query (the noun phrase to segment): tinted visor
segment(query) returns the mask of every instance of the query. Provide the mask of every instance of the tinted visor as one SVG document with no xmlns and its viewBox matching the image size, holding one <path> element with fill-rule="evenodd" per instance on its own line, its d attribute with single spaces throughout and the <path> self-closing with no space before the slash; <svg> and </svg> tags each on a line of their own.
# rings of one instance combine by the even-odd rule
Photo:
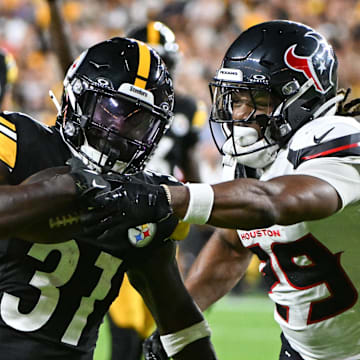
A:
<svg viewBox="0 0 360 360">
<path fill-rule="evenodd" d="M 89 143 L 93 147 L 104 154 L 116 153 L 116 160 L 124 161 L 128 162 L 139 154 L 151 149 L 155 141 L 160 128 L 165 127 L 165 122 L 161 120 L 148 109 L 140 105 L 121 97 L 110 96 L 98 93 L 88 92 L 87 96 L 86 103 L 91 105 L 84 108 L 87 109 L 92 109 L 92 114 L 88 114 L 91 121 L 86 125 L 86 132 Z"/>
</svg>

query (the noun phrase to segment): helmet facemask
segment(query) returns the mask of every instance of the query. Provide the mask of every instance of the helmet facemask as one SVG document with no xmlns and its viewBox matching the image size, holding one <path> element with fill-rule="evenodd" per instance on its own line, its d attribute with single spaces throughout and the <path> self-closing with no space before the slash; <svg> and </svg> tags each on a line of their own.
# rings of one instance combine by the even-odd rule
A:
<svg viewBox="0 0 360 360">
<path fill-rule="evenodd" d="M 65 90 L 63 102 L 63 125 L 61 129 L 63 136 L 73 153 L 80 158 L 89 166 L 98 171 L 105 173 L 111 171 L 122 173 L 131 173 L 142 169 L 146 161 L 169 126 L 172 116 L 168 104 L 164 103 L 164 108 L 154 105 L 154 98 L 152 92 L 124 82 L 117 91 L 97 83 L 92 82 L 84 77 L 76 77 L 69 83 L 65 84 Z"/>
<path fill-rule="evenodd" d="M 276 106 L 278 102 L 276 98 L 266 86 L 250 86 L 246 84 L 238 84 L 220 81 L 210 83 L 210 90 L 213 102 L 210 118 L 210 128 L 216 145 L 221 154 L 237 157 L 237 161 L 247 166 L 255 168 L 261 168 L 267 165 L 268 162 L 273 160 L 273 156 L 279 147 L 272 137 L 268 126 L 273 117 Z M 218 130 L 219 126 L 221 127 L 221 131 Z"/>
</svg>

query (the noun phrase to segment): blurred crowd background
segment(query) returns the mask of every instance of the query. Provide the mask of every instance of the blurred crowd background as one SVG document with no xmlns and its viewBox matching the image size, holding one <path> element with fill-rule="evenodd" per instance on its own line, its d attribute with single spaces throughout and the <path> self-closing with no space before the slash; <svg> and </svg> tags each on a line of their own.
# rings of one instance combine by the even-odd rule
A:
<svg viewBox="0 0 360 360">
<path fill-rule="evenodd" d="M 210 105 L 208 83 L 219 66 L 226 49 L 241 31 L 259 22 L 274 19 L 286 19 L 303 22 L 313 27 L 320 32 L 334 45 L 339 61 L 339 78 L 341 87 L 352 87 L 351 98 L 360 96 L 360 0 L 189 0 L 185 1 L 173 0 L 54 0 L 61 3 L 64 16 L 70 28 L 71 40 L 79 53 L 85 48 L 97 42 L 113 36 L 122 36 L 132 28 L 144 24 L 150 20 L 160 20 L 169 26 L 175 33 L 182 55 L 176 71 L 175 84 L 177 91 L 192 95 Z M 13 54 L 18 66 L 18 78 L 13 89 L 13 102 L 8 110 L 17 110 L 28 113 L 37 119 L 49 124 L 54 122 L 56 111 L 48 95 L 49 88 L 60 98 L 62 86 L 63 74 L 52 50 L 49 32 L 50 15 L 47 0 L 0 0 L 0 47 L 6 48 Z M 205 170 L 205 176 L 215 176 L 211 171 L 212 167 L 217 165 L 216 153 L 206 127 L 203 136 L 203 156 L 208 158 L 209 167 Z M 212 183 L 217 179 L 212 177 Z"/>
</svg>

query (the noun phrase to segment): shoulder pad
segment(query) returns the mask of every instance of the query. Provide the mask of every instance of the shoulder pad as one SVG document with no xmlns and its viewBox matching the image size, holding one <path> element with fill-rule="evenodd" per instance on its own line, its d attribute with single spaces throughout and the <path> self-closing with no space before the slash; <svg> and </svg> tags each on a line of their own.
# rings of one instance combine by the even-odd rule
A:
<svg viewBox="0 0 360 360">
<path fill-rule="evenodd" d="M 337 157 L 356 156 L 360 156 L 360 131 L 359 133 L 353 134 L 330 140 L 320 144 L 307 147 L 302 149 L 296 150 L 289 149 L 288 159 L 293 165 L 295 170 L 301 163 L 305 161 L 317 158 L 326 157 Z"/>
<path fill-rule="evenodd" d="M 26 121 L 31 118 L 30 117 L 29 115 L 19 112 L 2 111 L 1 113 L 0 111 L 0 117 L 6 120 L 15 124 L 16 122 L 20 120 L 22 121 L 24 120 Z"/>
<path fill-rule="evenodd" d="M 306 124 L 296 132 L 289 142 L 289 148 L 288 159 L 293 165 L 295 169 L 303 162 L 312 159 L 322 157 L 335 157 L 356 156 L 360 155 L 359 151 L 360 131 L 360 124 L 354 118 L 339 116 L 327 116 L 313 120 Z"/>
<path fill-rule="evenodd" d="M 53 133 L 53 129 L 42 122 L 37 120 L 29 115 L 21 112 L 16 112 L 4 111 L 0 113 L 0 117 L 2 117 L 11 122 L 15 124 L 20 121 L 24 124 L 24 121 L 33 123 L 38 126 L 39 126 L 47 131 L 51 133 Z"/>
<path fill-rule="evenodd" d="M 53 133 L 52 129 L 50 128 L 26 114 L 19 112 L 14 112 L 4 111 L 0 113 L 0 161 L 7 166 L 10 172 L 14 169 L 16 162 L 18 150 L 18 144 L 19 136 L 21 139 L 21 134 L 28 134 L 32 127 L 35 128 L 44 130 L 48 132 Z"/>
<path fill-rule="evenodd" d="M 292 137 L 289 142 L 289 147 L 293 150 L 298 150 L 307 147 L 312 146 L 345 136 L 360 132 L 360 123 L 353 118 L 340 116 L 329 116 L 318 118 L 309 122 L 300 128 Z"/>
<path fill-rule="evenodd" d="M 20 118 L 19 113 L 14 113 L 10 114 L 3 112 L 0 115 L 0 161 L 6 165 L 11 172 L 15 166 L 17 153 L 17 135 L 16 120 Z"/>
</svg>

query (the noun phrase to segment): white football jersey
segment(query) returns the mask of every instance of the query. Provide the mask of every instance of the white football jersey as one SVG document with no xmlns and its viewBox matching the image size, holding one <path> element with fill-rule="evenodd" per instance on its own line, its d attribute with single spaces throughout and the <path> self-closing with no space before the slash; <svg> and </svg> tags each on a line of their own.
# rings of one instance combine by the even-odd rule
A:
<svg viewBox="0 0 360 360">
<path fill-rule="evenodd" d="M 355 119 L 337 116 L 328 116 L 313 120 L 298 130 L 285 149 L 280 151 L 274 163 L 265 171 L 260 179 L 264 181 L 283 175 L 310 175 L 321 179 L 329 183 L 337 190 L 343 205 L 341 210 L 328 218 L 286 226 L 273 226 L 269 228 L 237 232 L 244 246 L 252 249 L 259 257 L 261 261 L 260 269 L 264 274 L 270 288 L 269 296 L 275 303 L 274 316 L 291 346 L 306 360 L 322 359 L 331 360 L 353 360 L 360 359 L 360 167 L 360 125 Z"/>
</svg>

